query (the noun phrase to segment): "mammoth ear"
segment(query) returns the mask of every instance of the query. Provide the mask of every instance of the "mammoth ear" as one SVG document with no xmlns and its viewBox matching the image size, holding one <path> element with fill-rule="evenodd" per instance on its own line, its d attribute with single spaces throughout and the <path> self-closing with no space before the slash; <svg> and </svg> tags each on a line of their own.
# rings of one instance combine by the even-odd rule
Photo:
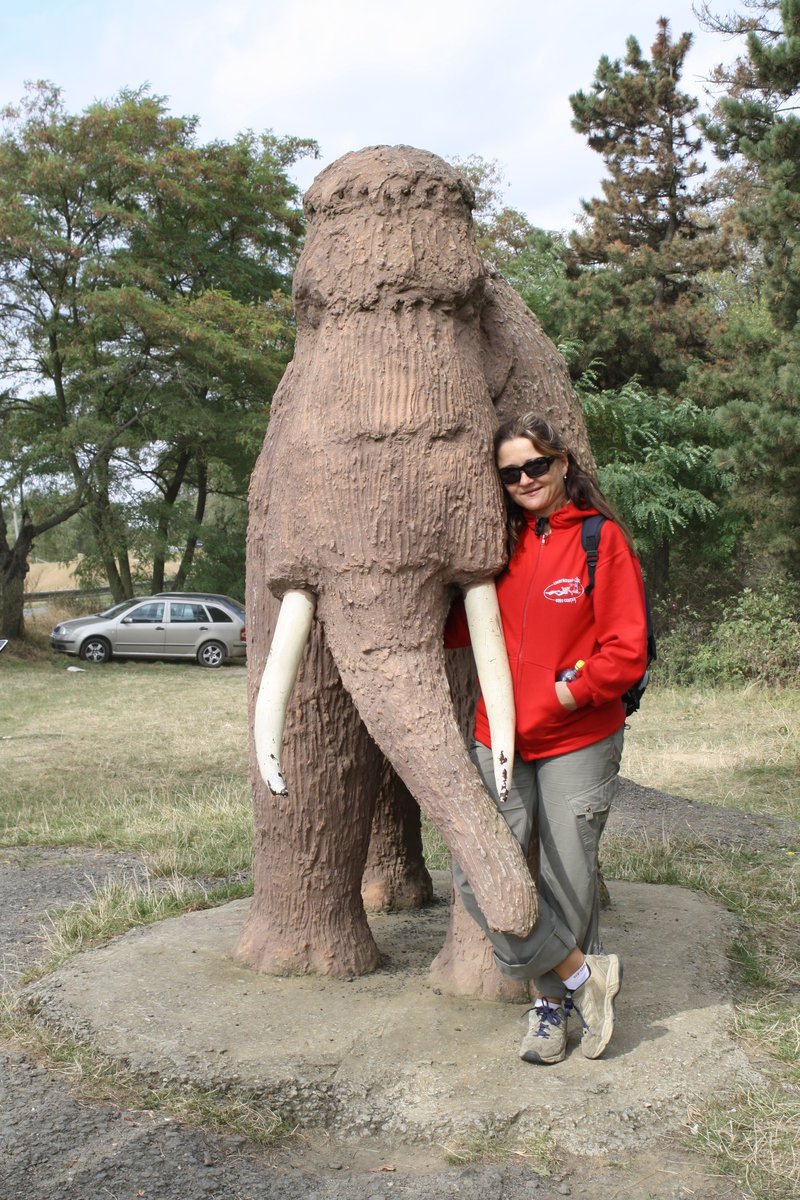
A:
<svg viewBox="0 0 800 1200">
<path fill-rule="evenodd" d="M 511 784 L 515 749 L 515 710 L 512 679 L 503 634 L 496 589 L 492 579 L 468 585 L 464 592 L 464 602 L 476 666 L 490 727 L 496 787 L 501 803 L 507 801 Z"/>
<path fill-rule="evenodd" d="M 281 766 L 282 742 L 288 704 L 297 676 L 302 655 L 309 638 L 315 610 L 315 597 L 309 591 L 288 591 L 283 598 L 269 653 L 262 677 L 255 706 L 254 737 L 257 760 L 262 777 L 272 793 L 276 795 L 287 795 L 287 789 Z"/>
</svg>

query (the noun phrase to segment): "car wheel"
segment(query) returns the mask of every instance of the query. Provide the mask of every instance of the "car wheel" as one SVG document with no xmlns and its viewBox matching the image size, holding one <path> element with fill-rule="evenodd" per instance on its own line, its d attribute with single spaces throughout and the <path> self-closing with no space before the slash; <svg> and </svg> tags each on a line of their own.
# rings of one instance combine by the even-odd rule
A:
<svg viewBox="0 0 800 1200">
<path fill-rule="evenodd" d="M 227 652 L 225 647 L 222 643 L 215 641 L 210 641 L 203 644 L 197 652 L 197 661 L 201 666 L 209 668 L 217 668 L 221 666 L 227 657 Z"/>
<path fill-rule="evenodd" d="M 103 638 L 94 636 L 87 638 L 80 647 L 79 656 L 82 660 L 95 663 L 102 663 L 108 661 L 111 657 L 111 648 L 109 643 Z"/>
</svg>

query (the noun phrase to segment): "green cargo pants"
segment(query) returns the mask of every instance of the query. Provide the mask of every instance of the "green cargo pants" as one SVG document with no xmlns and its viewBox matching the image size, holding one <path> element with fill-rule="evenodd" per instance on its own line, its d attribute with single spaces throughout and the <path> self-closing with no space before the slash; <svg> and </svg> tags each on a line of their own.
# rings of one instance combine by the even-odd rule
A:
<svg viewBox="0 0 800 1200">
<path fill-rule="evenodd" d="M 540 994 L 556 998 L 565 996 L 564 984 L 552 968 L 564 960 L 577 945 L 586 953 L 602 953 L 599 933 L 598 846 L 618 784 L 618 775 L 624 736 L 622 728 L 608 738 L 570 753 L 527 762 L 516 756 L 510 797 L 504 805 L 498 802 L 490 748 L 473 741 L 470 754 L 502 816 L 526 854 L 534 825 L 538 824 L 540 860 L 539 879 L 539 918 L 528 936 L 521 938 L 489 930 L 467 879 L 457 863 L 453 863 L 454 880 L 466 908 L 490 939 L 499 969 L 510 977 L 533 980 Z"/>
</svg>

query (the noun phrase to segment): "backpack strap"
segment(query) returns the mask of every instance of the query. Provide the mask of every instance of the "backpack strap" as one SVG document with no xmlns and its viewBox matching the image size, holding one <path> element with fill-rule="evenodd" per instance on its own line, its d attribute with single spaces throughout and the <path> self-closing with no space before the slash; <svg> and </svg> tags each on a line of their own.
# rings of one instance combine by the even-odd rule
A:
<svg viewBox="0 0 800 1200">
<path fill-rule="evenodd" d="M 595 579 L 595 571 L 599 555 L 600 531 L 606 518 L 599 514 L 584 518 L 582 525 L 581 540 L 587 563 L 588 583 L 585 594 L 590 595 L 594 587 Z"/>
</svg>

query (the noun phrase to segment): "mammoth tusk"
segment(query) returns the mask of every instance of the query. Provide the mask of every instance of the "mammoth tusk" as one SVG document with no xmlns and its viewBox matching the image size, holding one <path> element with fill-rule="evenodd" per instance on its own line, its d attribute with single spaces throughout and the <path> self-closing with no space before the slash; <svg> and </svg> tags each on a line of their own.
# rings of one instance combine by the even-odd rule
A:
<svg viewBox="0 0 800 1200">
<path fill-rule="evenodd" d="M 511 784 L 515 747 L 515 710 L 512 680 L 502 628 L 495 586 L 491 579 L 467 586 L 464 592 L 464 601 L 476 666 L 489 721 L 494 764 L 495 780 L 500 801 L 507 801 Z"/>
<path fill-rule="evenodd" d="M 305 590 L 288 591 L 283 598 L 269 653 L 262 677 L 255 706 L 254 737 L 257 761 L 262 778 L 274 795 L 287 795 L 287 789 L 282 773 L 281 758 L 283 735 L 289 699 L 296 680 L 302 655 L 309 637 L 315 609 L 315 597 Z"/>
</svg>

